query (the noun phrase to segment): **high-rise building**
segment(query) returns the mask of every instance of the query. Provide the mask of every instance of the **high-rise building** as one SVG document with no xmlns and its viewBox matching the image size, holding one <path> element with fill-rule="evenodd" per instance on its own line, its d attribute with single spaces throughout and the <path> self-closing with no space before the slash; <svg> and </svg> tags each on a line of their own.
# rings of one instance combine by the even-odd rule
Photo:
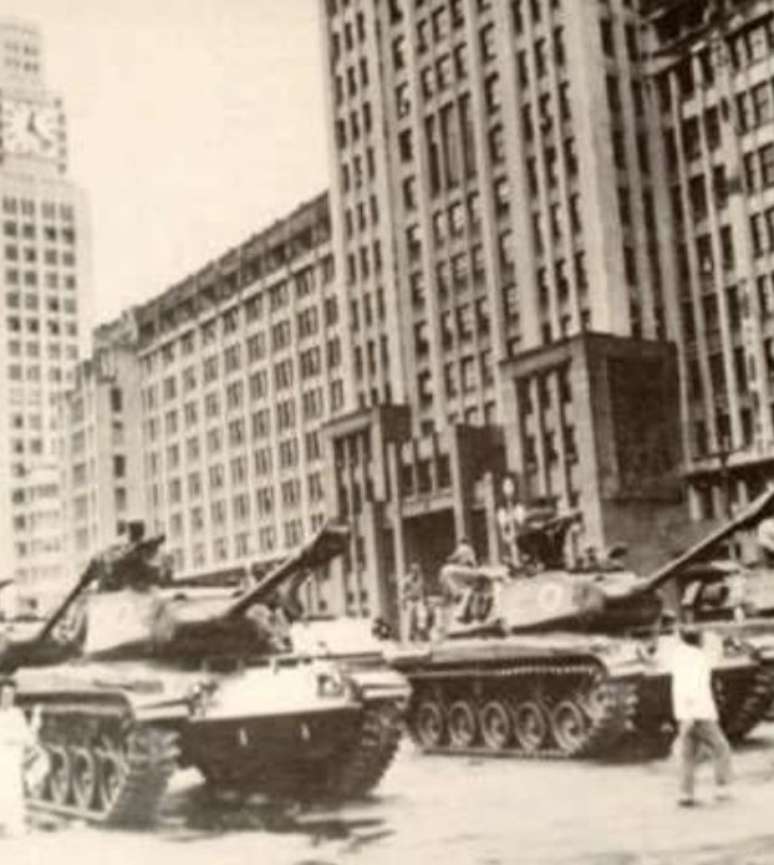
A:
<svg viewBox="0 0 774 865">
<path fill-rule="evenodd" d="M 62 477 L 63 546 L 72 579 L 82 573 L 92 555 L 105 549 L 124 533 L 129 520 L 143 517 L 142 437 L 139 364 L 136 353 L 137 327 L 134 313 L 130 310 L 115 321 L 97 328 L 94 333 L 92 356 L 77 363 L 73 385 L 60 401 L 60 453 Z"/>
<path fill-rule="evenodd" d="M 433 430 L 458 421 L 481 423 L 501 420 L 497 362 L 584 330 L 651 339 L 665 335 L 664 306 L 645 80 L 639 62 L 639 20 L 631 1 L 592 2 L 459 0 L 371 3 L 348 0 L 322 0 L 326 70 L 328 75 L 334 245 L 350 298 L 355 364 L 354 394 L 359 405 L 392 400 L 416 405 L 416 430 Z"/>
<path fill-rule="evenodd" d="M 691 510 L 695 518 L 717 517 L 757 494 L 771 476 L 774 463 L 774 167 L 774 4 L 768 0 L 738 0 L 732 4 L 708 0 L 646 0 L 642 6 L 648 72 L 656 114 L 653 139 L 661 152 L 659 167 L 666 190 L 659 218 L 670 227 L 676 273 L 675 336 L 679 348 L 687 478 Z"/>
<path fill-rule="evenodd" d="M 144 512 L 151 531 L 164 531 L 177 576 L 266 566 L 295 549 L 324 523 L 326 514 L 325 496 L 330 465 L 324 459 L 321 431 L 325 421 L 341 414 L 345 406 L 346 357 L 341 344 L 345 329 L 334 271 L 327 195 L 321 195 L 196 271 L 138 310 L 138 357 L 140 366 Z M 338 585 L 322 576 L 307 587 L 306 608 L 314 613 L 343 608 Z M 364 594 L 351 602 L 366 607 L 369 599 Z"/>
<path fill-rule="evenodd" d="M 0 509 L 0 553 L 8 574 L 15 577 L 20 592 L 32 592 L 60 578 L 64 571 L 61 546 L 60 479 L 57 449 L 57 401 L 64 388 L 71 384 L 83 329 L 82 320 L 89 293 L 89 228 L 84 194 L 67 178 L 67 145 L 64 109 L 60 98 L 47 88 L 43 73 L 43 53 L 38 28 L 15 20 L 0 20 L 0 220 L 3 226 L 0 253 Z"/>
<path fill-rule="evenodd" d="M 667 194 L 658 174 L 661 143 L 651 133 L 658 116 L 642 63 L 641 19 L 632 0 L 388 0 L 320 0 L 327 99 L 333 247 L 346 299 L 353 376 L 350 393 L 359 420 L 335 421 L 329 428 L 339 480 L 335 508 L 345 513 L 368 549 L 384 550 L 367 567 L 401 571 L 413 558 L 432 570 L 460 533 L 470 535 L 483 555 L 499 555 L 496 514 L 505 508 L 503 475 L 513 472 L 519 499 L 550 498 L 561 507 L 579 507 L 584 514 L 585 543 L 651 542 L 659 512 L 672 520 L 679 502 L 680 429 L 669 306 L 674 283 L 669 227 L 659 224 Z M 370 493 L 356 512 L 351 507 L 369 476 Z M 652 538 L 645 539 L 638 527 L 647 516 Z"/>
</svg>

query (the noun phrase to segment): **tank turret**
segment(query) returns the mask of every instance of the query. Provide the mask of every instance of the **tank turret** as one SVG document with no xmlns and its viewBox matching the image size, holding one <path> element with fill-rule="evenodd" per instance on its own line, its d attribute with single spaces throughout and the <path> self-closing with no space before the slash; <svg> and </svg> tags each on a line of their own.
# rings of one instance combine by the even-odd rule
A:
<svg viewBox="0 0 774 865">
<path fill-rule="evenodd" d="M 527 513 L 523 529 L 517 535 L 520 563 L 472 568 L 449 563 L 441 569 L 441 581 L 453 606 L 447 621 L 446 635 L 450 637 L 469 636 L 491 632 L 510 633 L 558 629 L 576 631 L 611 633 L 647 628 L 658 621 L 663 605 L 658 589 L 736 531 L 754 525 L 774 511 L 774 491 L 768 491 L 757 498 L 732 519 L 688 550 L 672 559 L 649 576 L 642 577 L 627 569 L 622 561 L 621 548 L 614 548 L 601 559 L 590 551 L 572 561 L 564 554 L 567 533 L 580 519 L 580 514 L 556 515 L 541 510 L 540 515 L 531 519 Z"/>
<path fill-rule="evenodd" d="M 114 545 L 93 557 L 76 583 L 48 617 L 41 623 L 36 632 L 24 639 L 8 641 L 0 650 L 0 670 L 6 673 L 13 672 L 18 666 L 32 666 L 60 661 L 82 652 L 88 628 L 88 611 L 90 590 L 94 589 L 99 592 L 137 591 L 164 582 L 162 571 L 156 561 L 157 552 L 165 540 L 163 535 L 145 539 L 141 528 L 133 527 L 126 542 Z"/>
</svg>

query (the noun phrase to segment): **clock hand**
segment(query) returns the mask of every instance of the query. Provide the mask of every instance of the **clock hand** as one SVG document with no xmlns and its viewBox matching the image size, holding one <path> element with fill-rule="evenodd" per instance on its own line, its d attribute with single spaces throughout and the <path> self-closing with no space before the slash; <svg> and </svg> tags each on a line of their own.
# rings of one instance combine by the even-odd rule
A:
<svg viewBox="0 0 774 865">
<path fill-rule="evenodd" d="M 46 135 L 38 128 L 37 121 L 37 114 L 31 113 L 27 126 L 28 131 L 38 139 L 43 145 L 47 147 L 51 145 L 51 140 L 48 135 Z"/>
</svg>

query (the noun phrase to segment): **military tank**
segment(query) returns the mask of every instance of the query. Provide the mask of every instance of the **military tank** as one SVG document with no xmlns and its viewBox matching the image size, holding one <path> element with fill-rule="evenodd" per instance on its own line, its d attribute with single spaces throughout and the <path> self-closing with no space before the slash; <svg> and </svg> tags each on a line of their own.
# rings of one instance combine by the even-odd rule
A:
<svg viewBox="0 0 774 865">
<path fill-rule="evenodd" d="M 144 824 L 153 821 L 170 775 L 179 767 L 195 766 L 208 782 L 222 789 L 305 801 L 346 799 L 365 795 L 378 783 L 397 750 L 409 689 L 404 677 L 384 665 L 367 669 L 319 656 L 294 654 L 288 642 L 283 586 L 342 551 L 346 530 L 331 525 L 239 597 L 182 592 L 162 574 L 154 558 L 163 540 L 138 537 L 93 559 L 79 581 L 32 640 L 8 642 L 0 656 L 0 668 L 16 677 L 18 704 L 37 722 L 48 765 L 25 782 L 31 807 L 107 824 Z"/>
<path fill-rule="evenodd" d="M 595 758 L 629 754 L 664 755 L 674 736 L 666 646 L 669 633 L 662 620 L 662 600 L 657 590 L 677 573 L 738 528 L 753 523 L 774 508 L 774 492 L 760 497 L 728 524 L 647 578 L 626 570 L 617 556 L 570 566 L 564 559 L 565 536 L 579 515 L 528 518 L 519 534 L 519 566 L 473 567 L 455 562 L 442 567 L 440 581 L 447 593 L 446 622 L 428 644 L 403 646 L 392 657 L 393 666 L 408 677 L 413 688 L 407 723 L 412 737 L 424 751 L 530 757 Z M 729 634 L 713 672 L 721 725 L 732 742 L 741 739 L 763 718 L 773 693 L 766 661 Z"/>
</svg>

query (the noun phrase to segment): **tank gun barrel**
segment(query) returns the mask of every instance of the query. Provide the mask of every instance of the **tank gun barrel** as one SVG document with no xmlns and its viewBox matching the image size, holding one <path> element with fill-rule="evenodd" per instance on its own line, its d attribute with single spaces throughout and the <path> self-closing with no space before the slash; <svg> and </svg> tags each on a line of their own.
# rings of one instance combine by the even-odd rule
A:
<svg viewBox="0 0 774 865">
<path fill-rule="evenodd" d="M 299 571 L 322 566 L 345 551 L 349 537 L 349 529 L 343 524 L 328 523 L 301 549 L 281 562 L 262 578 L 251 590 L 228 607 L 224 614 L 224 618 L 233 618 L 241 616 L 252 606 L 267 598 L 288 579 Z"/>
<path fill-rule="evenodd" d="M 737 515 L 683 553 L 669 561 L 648 577 L 638 588 L 639 592 L 653 591 L 668 581 L 683 567 L 699 558 L 717 544 L 723 541 L 737 531 L 755 525 L 766 517 L 774 514 L 774 486 L 764 492 L 739 511 Z"/>
</svg>

